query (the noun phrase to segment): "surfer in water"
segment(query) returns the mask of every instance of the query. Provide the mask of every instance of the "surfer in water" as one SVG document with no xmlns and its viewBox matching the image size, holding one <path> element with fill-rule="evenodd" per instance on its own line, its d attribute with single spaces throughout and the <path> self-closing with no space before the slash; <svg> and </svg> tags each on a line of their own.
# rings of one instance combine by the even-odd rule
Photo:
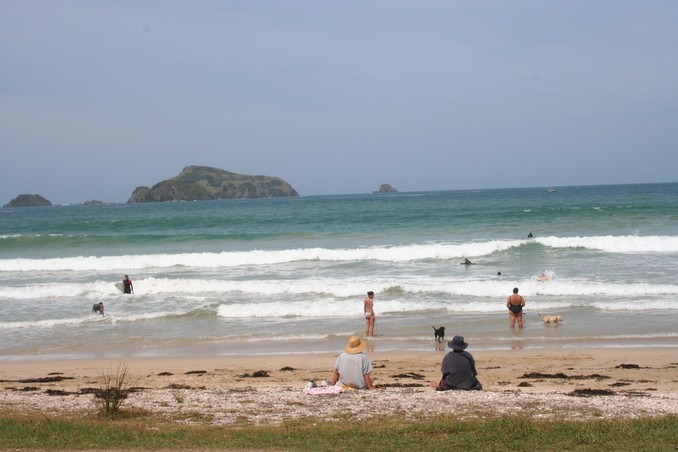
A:
<svg viewBox="0 0 678 452">
<path fill-rule="evenodd" d="M 510 324 L 510 328 L 514 329 L 516 320 L 520 329 L 524 328 L 523 327 L 523 317 L 522 310 L 525 305 L 525 301 L 523 297 L 518 294 L 519 289 L 517 287 L 513 289 L 513 294 L 508 297 L 507 300 L 506 305 L 509 310 Z"/>
<path fill-rule="evenodd" d="M 104 316 L 104 306 L 103 302 L 99 302 L 99 303 L 93 305 L 92 308 L 92 313 L 95 314 L 102 314 L 100 315 Z"/>
<path fill-rule="evenodd" d="M 129 279 L 128 275 L 124 275 L 124 277 L 122 281 L 124 288 L 123 293 L 128 294 L 133 294 L 134 292 L 133 284 L 131 280 Z"/>
</svg>

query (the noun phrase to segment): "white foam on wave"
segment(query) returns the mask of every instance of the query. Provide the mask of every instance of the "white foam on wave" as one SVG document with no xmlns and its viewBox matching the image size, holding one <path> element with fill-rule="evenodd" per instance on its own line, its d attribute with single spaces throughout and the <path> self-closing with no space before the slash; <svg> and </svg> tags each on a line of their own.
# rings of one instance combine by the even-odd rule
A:
<svg viewBox="0 0 678 452">
<path fill-rule="evenodd" d="M 306 261 L 351 262 L 368 261 L 405 262 L 434 259 L 443 260 L 484 256 L 532 243 L 555 248 L 585 248 L 615 253 L 665 253 L 678 252 L 678 236 L 644 236 L 628 235 L 624 236 L 559 237 L 545 237 L 526 240 L 493 240 L 485 242 L 445 243 L 429 243 L 398 246 L 385 246 L 349 249 L 308 248 L 277 250 L 259 250 L 213 253 L 189 253 L 109 256 L 86 256 L 38 259 L 0 259 L 0 272 L 63 271 L 119 271 L 126 272 L 144 269 L 158 269 L 174 267 L 209 268 L 222 268 L 281 264 Z"/>
<path fill-rule="evenodd" d="M 322 299 L 323 300 L 283 301 L 270 301 L 251 304 L 221 304 L 217 312 L 220 317 L 229 318 L 363 318 L 362 304 L 353 300 L 344 300 Z M 374 309 L 377 316 L 407 314 L 418 312 L 457 313 L 502 313 L 506 311 L 504 299 L 461 301 L 440 300 L 436 301 L 411 301 L 404 299 L 380 300 Z M 610 311 L 625 311 L 637 309 L 662 310 L 674 311 L 678 309 L 678 304 L 670 301 L 599 302 L 577 300 L 563 301 L 529 301 L 527 308 L 533 312 L 557 310 L 576 307 L 587 307 Z"/>
<path fill-rule="evenodd" d="M 0 259 L 0 271 L 8 272 L 51 271 L 113 271 L 118 270 L 128 272 L 132 270 L 175 267 L 210 268 L 268 265 L 305 261 L 372 261 L 403 262 L 428 259 L 455 259 L 465 256 L 483 256 L 521 245 L 524 241 L 490 241 L 455 244 L 441 243 L 347 249 L 308 248 L 281 250 L 259 250 L 212 253 L 192 253 L 141 255 L 103 256 L 86 256 L 46 259 Z"/>
<path fill-rule="evenodd" d="M 30 321 L 0 322 L 0 329 L 40 328 L 45 328 L 60 327 L 68 325 L 78 325 L 88 323 L 112 320 L 112 318 L 93 314 L 81 317 L 58 319 L 49 319 Z"/>
<path fill-rule="evenodd" d="M 507 290 L 515 286 L 520 287 L 520 293 L 527 298 L 539 297 L 548 299 L 575 298 L 586 302 L 598 298 L 621 298 L 625 300 L 678 295 L 678 284 L 660 284 L 638 283 L 623 284 L 584 280 L 553 279 L 545 284 L 533 279 L 507 280 L 500 279 L 456 280 L 446 277 L 422 277 L 418 275 L 400 276 L 396 282 L 389 278 L 358 277 L 350 278 L 310 277 L 299 279 L 260 279 L 242 280 L 203 278 L 158 278 L 152 277 L 135 280 L 135 296 L 122 295 L 109 280 L 83 283 L 47 283 L 3 288 L 3 300 L 59 300 L 67 296 L 78 300 L 97 301 L 132 300 L 140 296 L 163 298 L 178 297 L 184 300 L 238 300 L 244 296 L 249 300 L 257 297 L 276 298 L 282 301 L 324 298 L 334 300 L 362 298 L 364 286 L 371 288 L 383 299 L 382 295 L 392 298 L 398 295 L 414 299 L 425 299 L 438 298 L 445 300 L 464 298 L 502 300 L 508 296 Z"/>
<path fill-rule="evenodd" d="M 107 314 L 103 316 L 93 314 L 79 317 L 66 318 L 60 319 L 50 319 L 8 322 L 0 322 L 0 329 L 19 329 L 26 328 L 30 329 L 37 328 L 51 328 L 87 324 L 95 322 L 109 321 L 113 323 L 132 322 L 164 318 L 174 316 L 179 316 L 184 314 L 188 311 L 175 310 L 169 311 L 146 313 L 133 313 L 125 314 L 117 313 Z"/>
<path fill-rule="evenodd" d="M 606 236 L 576 237 L 548 237 L 533 239 L 537 242 L 545 246 L 556 248 L 584 248 L 598 250 L 613 253 L 673 253 L 678 252 L 678 236 L 639 236 L 635 235 L 617 236 Z"/>
</svg>

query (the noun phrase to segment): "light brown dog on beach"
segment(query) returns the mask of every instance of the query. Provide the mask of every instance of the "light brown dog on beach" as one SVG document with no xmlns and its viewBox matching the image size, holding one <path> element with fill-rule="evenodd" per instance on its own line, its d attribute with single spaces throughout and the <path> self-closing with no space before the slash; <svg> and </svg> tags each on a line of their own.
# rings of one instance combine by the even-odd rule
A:
<svg viewBox="0 0 678 452">
<path fill-rule="evenodd" d="M 557 324 L 562 321 L 562 316 L 548 315 L 543 315 L 539 314 L 545 324 Z"/>
</svg>

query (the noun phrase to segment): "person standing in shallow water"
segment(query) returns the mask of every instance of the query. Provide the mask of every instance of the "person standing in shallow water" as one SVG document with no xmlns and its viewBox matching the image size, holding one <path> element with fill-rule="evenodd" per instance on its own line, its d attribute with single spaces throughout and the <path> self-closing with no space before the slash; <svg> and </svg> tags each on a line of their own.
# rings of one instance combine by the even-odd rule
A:
<svg viewBox="0 0 678 452">
<path fill-rule="evenodd" d="M 134 293 L 133 284 L 131 280 L 129 279 L 128 275 L 124 275 L 124 277 L 122 281 L 123 283 L 124 288 L 123 292 L 126 294 L 132 294 Z"/>
<path fill-rule="evenodd" d="M 525 305 L 525 301 L 523 297 L 518 294 L 519 289 L 517 287 L 513 289 L 513 294 L 508 297 L 507 300 L 506 305 L 509 310 L 510 328 L 514 328 L 517 320 L 519 328 L 523 329 L 523 315 L 522 310 Z"/>
<path fill-rule="evenodd" d="M 376 316 L 375 315 L 373 305 L 374 291 L 369 291 L 364 301 L 364 313 L 366 324 L 366 331 L 365 335 L 368 337 L 370 336 L 374 336 L 374 332 Z"/>
</svg>

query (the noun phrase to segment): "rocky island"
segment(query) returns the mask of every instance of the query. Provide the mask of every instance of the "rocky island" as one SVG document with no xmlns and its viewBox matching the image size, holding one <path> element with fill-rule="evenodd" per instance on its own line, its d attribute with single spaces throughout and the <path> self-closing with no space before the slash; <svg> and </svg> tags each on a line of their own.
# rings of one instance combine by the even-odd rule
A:
<svg viewBox="0 0 678 452">
<path fill-rule="evenodd" d="M 254 198 L 299 196 L 297 191 L 288 183 L 278 177 L 238 174 L 215 168 L 202 166 L 188 166 L 180 174 L 170 179 L 162 181 L 151 187 L 141 186 L 136 188 L 127 203 L 179 201 L 208 200 L 231 198 Z"/>
<path fill-rule="evenodd" d="M 43 197 L 37 194 L 21 194 L 3 206 L 4 208 L 13 207 L 22 207 L 45 206 L 52 206 L 52 203 Z"/>
<path fill-rule="evenodd" d="M 399 191 L 393 187 L 389 184 L 384 183 L 386 184 L 381 184 L 379 190 L 377 191 L 372 192 L 374 193 L 396 193 Z"/>
</svg>

